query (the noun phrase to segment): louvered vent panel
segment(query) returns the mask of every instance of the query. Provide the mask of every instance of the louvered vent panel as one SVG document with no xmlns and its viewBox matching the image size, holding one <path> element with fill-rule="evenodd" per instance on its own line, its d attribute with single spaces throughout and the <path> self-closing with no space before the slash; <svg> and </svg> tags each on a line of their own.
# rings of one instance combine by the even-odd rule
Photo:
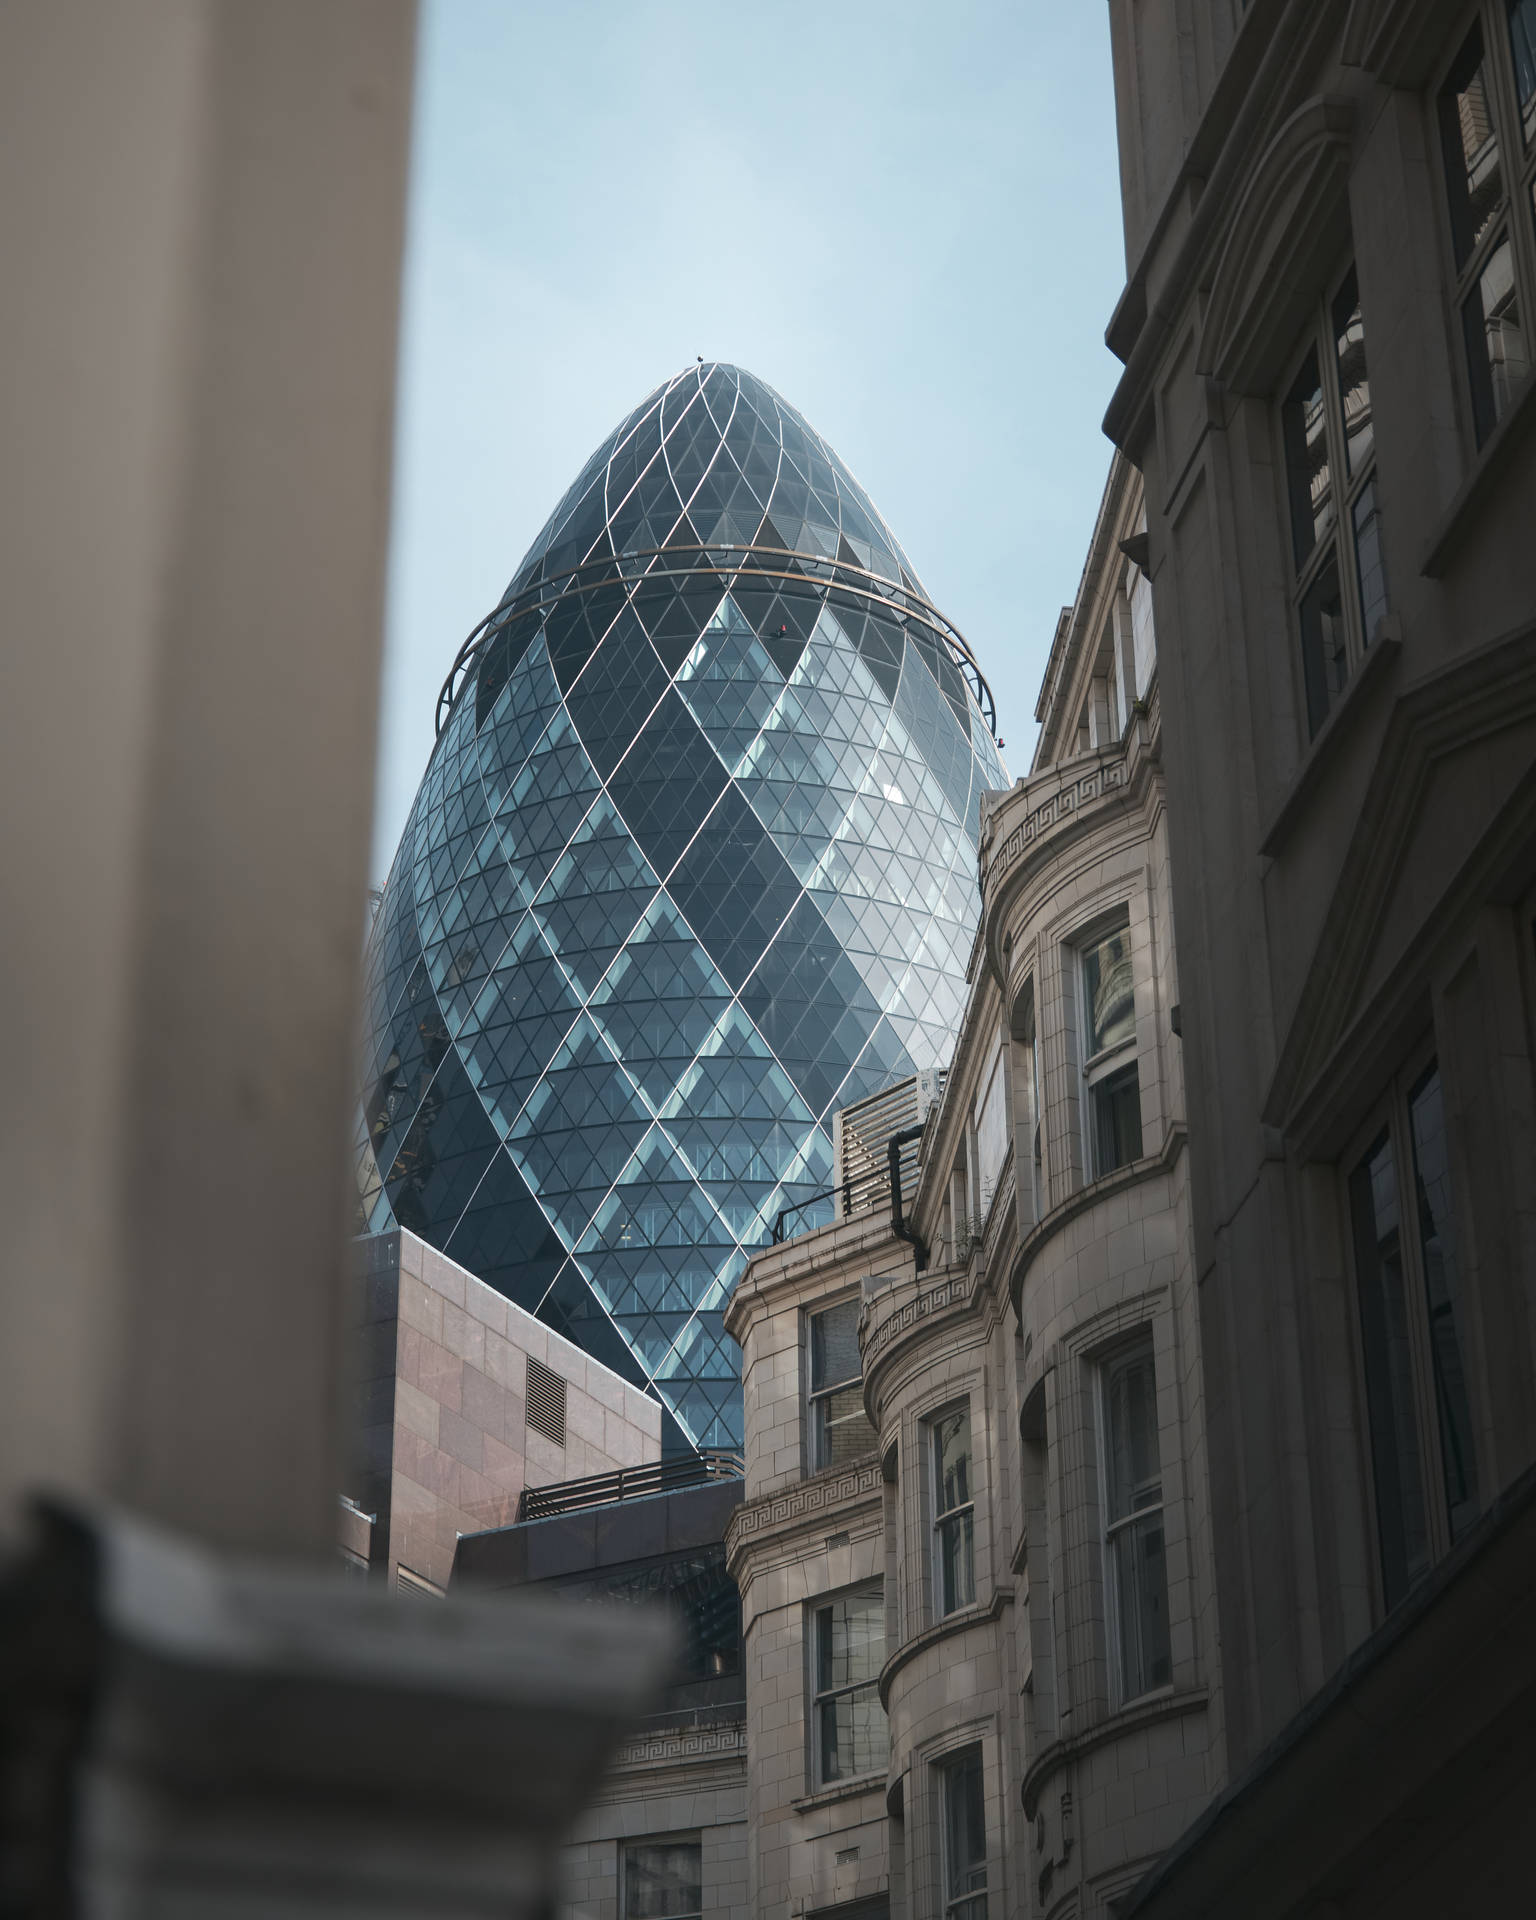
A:
<svg viewBox="0 0 1536 1920">
<path fill-rule="evenodd" d="M 563 1449 L 566 1441 L 566 1381 L 529 1355 L 527 1359 L 526 1390 L 526 1425 Z"/>
</svg>

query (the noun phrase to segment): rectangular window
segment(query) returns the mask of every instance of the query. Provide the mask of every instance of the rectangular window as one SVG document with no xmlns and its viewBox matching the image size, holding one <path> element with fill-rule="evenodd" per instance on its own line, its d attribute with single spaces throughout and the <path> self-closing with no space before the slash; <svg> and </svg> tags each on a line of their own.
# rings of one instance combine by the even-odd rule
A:
<svg viewBox="0 0 1536 1920">
<path fill-rule="evenodd" d="M 1134 984 L 1129 929 L 1124 925 L 1094 941 L 1081 952 L 1083 1067 L 1087 1115 L 1089 1179 L 1098 1178 L 1141 1157 L 1143 1149 L 1135 1033 Z"/>
<path fill-rule="evenodd" d="M 701 1842 L 697 1835 L 680 1837 L 627 1843 L 623 1849 L 623 1920 L 703 1920 Z"/>
<path fill-rule="evenodd" d="M 1451 1201 L 1443 1101 L 1438 1068 L 1433 1064 L 1390 1103 L 1387 1123 L 1349 1174 L 1348 1193 L 1383 1599 L 1394 1607 L 1475 1517 L 1479 1505 L 1475 1442 L 1467 1378 L 1457 1239 Z M 1402 1195 L 1412 1194 L 1412 1210 L 1405 1221 Z"/>
<path fill-rule="evenodd" d="M 984 1784 L 981 1749 L 978 1744 L 938 1764 L 941 1835 L 940 1856 L 945 1920 L 985 1920 L 988 1913 Z"/>
<path fill-rule="evenodd" d="M 935 1596 L 941 1617 L 974 1603 L 974 1501 L 970 1412 L 968 1403 L 936 1417 L 931 1426 L 935 1496 Z"/>
<path fill-rule="evenodd" d="M 1171 1682 L 1171 1665 L 1155 1371 L 1150 1338 L 1109 1360 L 1102 1369 L 1102 1427 L 1105 1455 L 1105 1545 L 1112 1658 L 1120 1704 Z"/>
<path fill-rule="evenodd" d="M 1314 322 L 1300 365 L 1280 409 L 1295 585 L 1293 589 L 1309 733 L 1316 734 L 1358 664 L 1389 604 L 1374 461 L 1374 429 L 1363 322 L 1355 271 L 1352 265 Z"/>
<path fill-rule="evenodd" d="M 1002 1045 L 999 1039 L 974 1109 L 973 1122 L 975 1126 L 978 1188 L 978 1220 L 985 1222 L 1001 1176 L 1007 1153 L 1007 1107 Z"/>
<path fill-rule="evenodd" d="M 1536 72 L 1533 68 L 1533 41 L 1536 37 L 1536 0 L 1489 0 L 1461 47 L 1439 91 L 1437 102 L 1451 238 L 1475 439 L 1481 447 L 1508 409 L 1531 369 L 1529 292 L 1536 263 L 1532 215 L 1536 186 Z"/>
<path fill-rule="evenodd" d="M 885 1624 L 883 1591 L 878 1585 L 818 1606 L 814 1615 L 814 1712 L 817 1785 L 823 1785 L 885 1770 L 889 1747 L 887 1719 L 879 1699 L 878 1678 L 884 1656 Z"/>
<path fill-rule="evenodd" d="M 876 1436 L 863 1407 L 862 1367 L 857 1330 L 860 1302 L 857 1294 L 809 1317 L 810 1375 L 810 1452 L 813 1472 L 870 1454 L 877 1445 Z"/>
</svg>

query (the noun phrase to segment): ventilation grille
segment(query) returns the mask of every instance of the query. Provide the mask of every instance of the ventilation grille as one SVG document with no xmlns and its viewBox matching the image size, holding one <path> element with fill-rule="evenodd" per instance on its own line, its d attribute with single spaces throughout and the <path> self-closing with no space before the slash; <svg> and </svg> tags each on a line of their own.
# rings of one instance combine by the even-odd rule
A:
<svg viewBox="0 0 1536 1920">
<path fill-rule="evenodd" d="M 445 1589 L 402 1564 L 398 1564 L 396 1570 L 396 1583 L 398 1591 L 414 1596 L 440 1598 L 445 1597 Z"/>
<path fill-rule="evenodd" d="M 558 1446 L 564 1448 L 566 1440 L 566 1381 L 530 1355 L 527 1359 L 526 1388 L 526 1425 Z"/>
</svg>

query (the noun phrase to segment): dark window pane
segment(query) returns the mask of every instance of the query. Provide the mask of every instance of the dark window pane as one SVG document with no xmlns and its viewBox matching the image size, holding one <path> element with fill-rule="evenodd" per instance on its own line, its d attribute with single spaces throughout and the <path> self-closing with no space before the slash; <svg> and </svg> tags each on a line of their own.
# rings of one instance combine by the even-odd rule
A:
<svg viewBox="0 0 1536 1920">
<path fill-rule="evenodd" d="M 697 1840 L 649 1842 L 628 1845 L 624 1850 L 624 1920 L 682 1920 L 702 1913 L 701 1845 Z"/>
<path fill-rule="evenodd" d="M 943 1809 L 943 1844 L 946 1914 L 964 1920 L 981 1920 L 987 1911 L 985 1898 L 965 1898 L 982 1893 L 987 1884 L 985 1812 L 981 1751 L 978 1745 L 944 1764 L 941 1773 Z"/>
<path fill-rule="evenodd" d="M 1442 1094 L 1437 1067 L 1430 1069 L 1410 1096 L 1418 1228 L 1423 1261 L 1436 1406 L 1448 1516 L 1453 1540 L 1475 1517 L 1479 1506 L 1475 1443 L 1464 1359 L 1465 1343 L 1456 1228 L 1451 1208 L 1450 1176 Z"/>
<path fill-rule="evenodd" d="M 1121 1528 L 1110 1540 L 1115 1612 L 1119 1641 L 1121 1702 L 1126 1702 L 1171 1681 L 1171 1646 L 1169 1633 L 1163 1517 L 1160 1512 Z"/>
<path fill-rule="evenodd" d="M 859 1379 L 861 1370 L 857 1333 L 859 1302 L 856 1297 L 814 1315 L 811 1322 L 812 1374 L 813 1391 Z"/>
<path fill-rule="evenodd" d="M 1508 24 L 1517 88 L 1523 120 L 1523 137 L 1528 147 L 1536 135 L 1536 0 L 1507 0 Z"/>
<path fill-rule="evenodd" d="M 1439 114 L 1454 246 L 1458 267 L 1465 263 L 1494 220 L 1503 194 L 1502 165 L 1491 99 L 1491 77 L 1485 57 L 1480 28 L 1474 27 L 1446 82 L 1439 99 Z"/>
<path fill-rule="evenodd" d="M 1334 301 L 1332 317 L 1340 400 L 1346 439 L 1346 473 L 1359 474 L 1370 455 L 1373 443 L 1373 427 L 1363 325 L 1355 270 L 1352 266 Z"/>
<path fill-rule="evenodd" d="M 1380 514 L 1377 502 L 1376 484 L 1374 476 L 1363 487 L 1354 504 L 1353 515 L 1357 576 L 1365 644 L 1369 644 L 1378 623 L 1388 610 L 1388 599 L 1385 566 L 1382 552 Z"/>
<path fill-rule="evenodd" d="M 1414 1401 L 1400 1234 L 1398 1189 L 1389 1140 L 1384 1135 L 1350 1176 L 1349 1193 L 1355 1255 L 1370 1438 L 1384 1596 L 1391 1608 L 1429 1566 L 1429 1549 Z"/>
<path fill-rule="evenodd" d="M 1282 423 L 1288 495 L 1291 509 L 1294 563 L 1299 570 L 1334 520 L 1333 486 L 1328 454 L 1324 397 L 1316 350 L 1309 352 L 1282 407 Z"/>
<path fill-rule="evenodd" d="M 1529 370 L 1529 354 L 1524 324 L 1521 317 L 1512 248 L 1507 233 L 1491 252 L 1462 310 L 1477 442 L 1481 446 L 1505 412 Z"/>
<path fill-rule="evenodd" d="M 1093 1171 L 1096 1178 L 1139 1159 L 1143 1148 L 1139 1102 L 1138 1067 L 1133 1063 L 1092 1086 L 1095 1162 Z"/>
<path fill-rule="evenodd" d="M 818 1610 L 818 1691 L 827 1691 L 877 1680 L 884 1659 L 884 1600 L 879 1592 L 846 1596 Z"/>
<path fill-rule="evenodd" d="M 1107 1492 L 1107 1520 L 1111 1525 L 1150 1505 L 1162 1504 L 1154 1361 L 1150 1343 L 1105 1369 L 1106 1424 L 1108 1429 Z"/>
<path fill-rule="evenodd" d="M 1303 664 L 1309 729 L 1314 735 L 1325 719 L 1331 703 L 1346 682 L 1348 671 L 1344 618 L 1336 557 L 1330 557 L 1304 596 L 1299 611 Z"/>
</svg>

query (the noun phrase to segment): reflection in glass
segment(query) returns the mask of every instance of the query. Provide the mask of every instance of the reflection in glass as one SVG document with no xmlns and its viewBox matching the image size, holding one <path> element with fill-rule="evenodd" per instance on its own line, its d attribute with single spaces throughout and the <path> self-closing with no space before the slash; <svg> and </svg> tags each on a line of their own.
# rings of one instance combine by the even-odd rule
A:
<svg viewBox="0 0 1536 1920">
<path fill-rule="evenodd" d="M 1123 926 L 1088 948 L 1084 956 L 1087 1022 L 1087 1058 L 1091 1059 L 1133 1037 L 1135 1023 L 1133 981 L 1129 929 Z"/>
<path fill-rule="evenodd" d="M 1336 556 L 1330 556 L 1303 598 L 1300 608 L 1301 645 L 1309 728 L 1314 735 L 1323 722 L 1332 703 L 1347 679 L 1348 669 L 1344 615 Z"/>
<path fill-rule="evenodd" d="M 1332 523 L 1334 515 L 1333 487 L 1328 454 L 1324 397 L 1316 350 L 1310 350 L 1282 407 L 1282 429 L 1292 525 L 1294 561 L 1298 571 Z"/>
<path fill-rule="evenodd" d="M 1358 585 L 1362 615 L 1362 633 L 1365 646 L 1369 645 L 1378 623 L 1389 609 L 1376 484 L 1374 476 L 1361 490 L 1354 503 L 1353 514 Z"/>
<path fill-rule="evenodd" d="M 692 1839 L 631 1843 L 624 1847 L 624 1920 L 697 1920 L 702 1913 L 701 1842 Z"/>
<path fill-rule="evenodd" d="M 1507 233 L 1492 250 L 1462 311 L 1471 386 L 1476 434 L 1480 446 L 1488 437 L 1530 369 L 1529 351 L 1520 311 L 1511 244 Z"/>
<path fill-rule="evenodd" d="M 1522 115 L 1524 141 L 1528 148 L 1536 134 L 1536 0 L 1507 0 L 1508 24 L 1518 96 Z"/>
<path fill-rule="evenodd" d="M 974 1602 L 973 1493 L 970 1482 L 971 1456 L 970 1412 L 968 1404 L 936 1420 L 932 1428 L 935 1469 L 935 1497 L 938 1569 L 937 1594 L 941 1616 Z"/>
<path fill-rule="evenodd" d="M 1429 1567 L 1429 1541 L 1413 1394 L 1412 1367 L 1404 1283 L 1397 1181 L 1389 1138 L 1384 1134 L 1350 1175 L 1349 1189 L 1383 1592 L 1389 1609 Z"/>
<path fill-rule="evenodd" d="M 1332 305 L 1332 319 L 1340 400 L 1345 432 L 1346 474 L 1359 474 L 1369 456 L 1373 445 L 1373 426 L 1363 324 L 1359 300 L 1356 270 L 1352 266 Z"/>
<path fill-rule="evenodd" d="M 840 1598 L 816 1610 L 815 1624 L 816 1700 L 818 1782 L 825 1784 L 885 1769 L 889 1749 L 888 1723 L 878 1695 L 878 1678 L 884 1658 L 884 1600 L 878 1588 Z"/>
<path fill-rule="evenodd" d="M 1491 83 L 1480 28 L 1474 27 L 1446 82 L 1439 99 L 1439 115 L 1454 245 L 1458 267 L 1465 263 L 1491 227 L 1503 195 L 1502 165 L 1490 96 Z"/>
<path fill-rule="evenodd" d="M 1171 1664 L 1154 1359 L 1149 1341 L 1108 1364 L 1103 1376 L 1105 1445 L 1105 1530 L 1119 1660 L 1119 1697 L 1122 1703 L 1171 1681 Z"/>
<path fill-rule="evenodd" d="M 1419 1236 L 1423 1264 L 1442 1468 L 1451 1536 L 1457 1538 L 1478 1512 L 1476 1450 L 1463 1355 L 1465 1343 L 1457 1240 L 1450 1200 L 1450 1177 L 1441 1085 L 1437 1067 L 1430 1067 L 1409 1098 Z"/>
<path fill-rule="evenodd" d="M 859 1301 L 856 1296 L 811 1317 L 812 1471 L 863 1456 L 874 1448 L 876 1437 L 864 1410 L 857 1328 Z"/>
</svg>

